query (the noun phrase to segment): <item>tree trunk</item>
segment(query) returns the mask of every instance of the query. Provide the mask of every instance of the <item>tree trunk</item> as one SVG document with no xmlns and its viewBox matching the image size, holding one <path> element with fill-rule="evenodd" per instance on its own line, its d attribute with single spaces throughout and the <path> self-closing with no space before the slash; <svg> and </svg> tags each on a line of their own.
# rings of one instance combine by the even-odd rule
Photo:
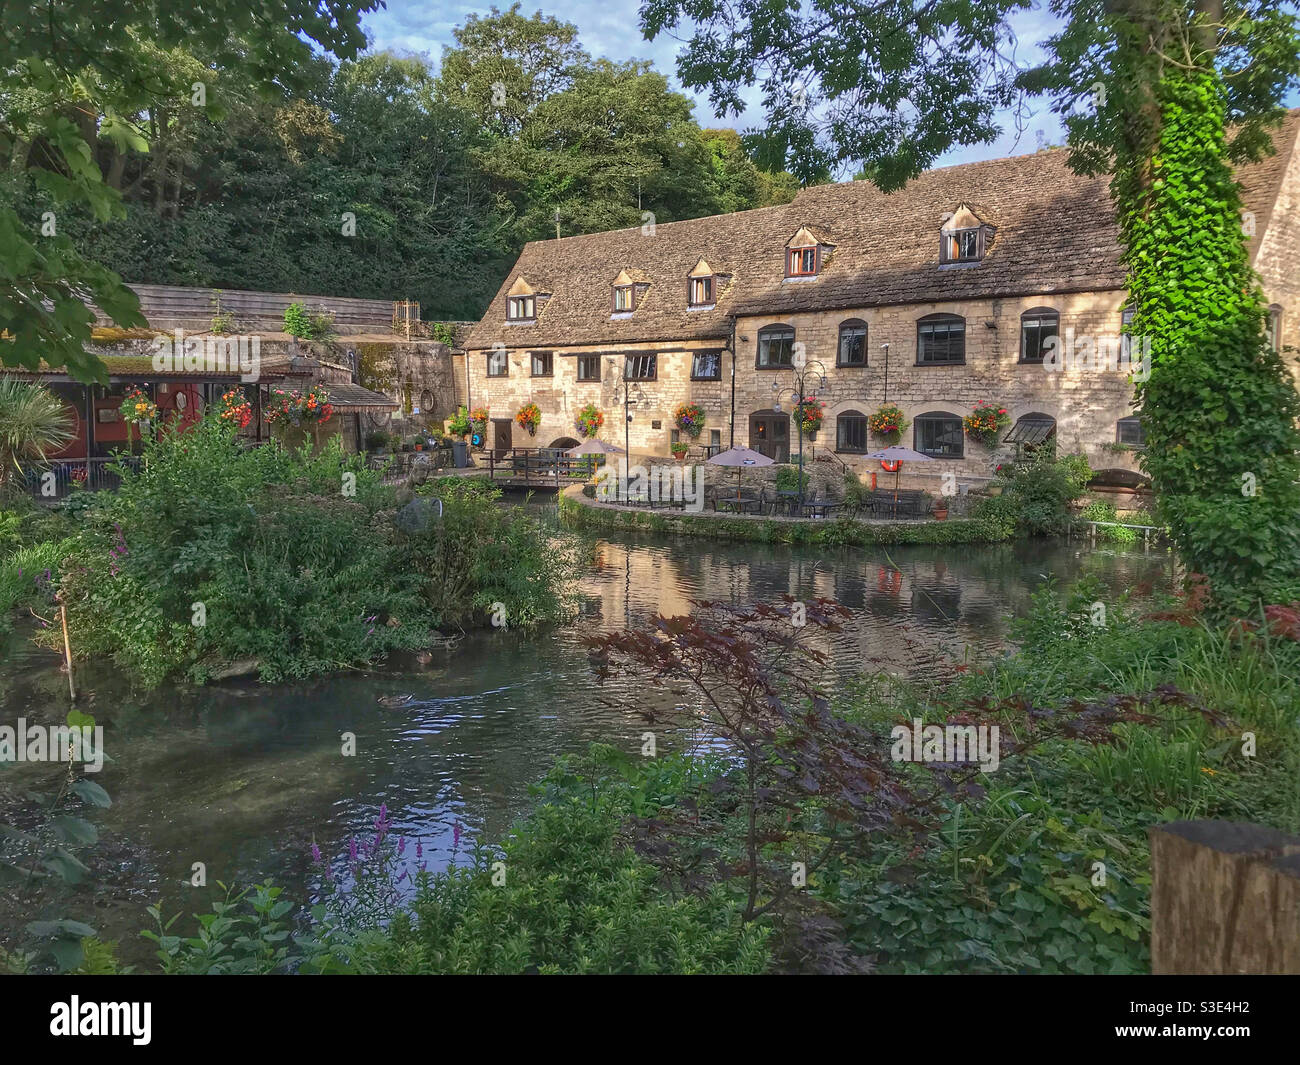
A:
<svg viewBox="0 0 1300 1065">
<path fill-rule="evenodd" d="M 1151 965 L 1153 974 L 1300 974 L 1300 839 L 1264 826 L 1237 822 L 1181 821 L 1149 829 L 1153 879 L 1151 902 Z"/>
</svg>

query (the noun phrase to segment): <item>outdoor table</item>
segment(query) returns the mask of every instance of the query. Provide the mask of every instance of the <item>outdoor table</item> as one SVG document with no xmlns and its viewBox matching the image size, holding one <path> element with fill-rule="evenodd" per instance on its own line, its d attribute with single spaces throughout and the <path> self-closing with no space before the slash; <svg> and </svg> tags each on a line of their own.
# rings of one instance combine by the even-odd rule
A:
<svg viewBox="0 0 1300 1065">
<path fill-rule="evenodd" d="M 733 494 L 719 495 L 716 499 L 716 509 L 725 509 L 735 512 L 743 513 L 751 507 L 757 510 L 759 506 L 759 499 L 751 494 Z"/>
<path fill-rule="evenodd" d="M 793 515 L 801 500 L 801 494 L 798 489 L 778 489 L 774 491 L 776 497 L 773 503 L 774 513 L 778 507 L 783 508 L 787 515 Z"/>
<path fill-rule="evenodd" d="M 828 501 L 807 501 L 802 505 L 802 509 L 805 514 L 811 517 L 818 518 L 816 517 L 829 518 L 831 511 L 840 508 L 843 504 L 840 502 Z"/>
</svg>

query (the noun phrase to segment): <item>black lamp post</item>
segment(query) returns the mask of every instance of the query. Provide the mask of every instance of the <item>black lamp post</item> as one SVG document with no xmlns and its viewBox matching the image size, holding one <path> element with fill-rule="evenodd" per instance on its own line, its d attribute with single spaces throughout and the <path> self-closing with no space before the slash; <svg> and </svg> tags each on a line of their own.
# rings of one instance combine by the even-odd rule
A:
<svg viewBox="0 0 1300 1065">
<path fill-rule="evenodd" d="M 816 388 L 825 388 L 827 383 L 824 365 L 819 361 L 813 360 L 793 370 L 794 386 L 782 388 L 775 380 L 772 386 L 775 393 L 774 409 L 781 412 L 780 399 L 786 392 L 790 392 L 794 400 L 796 425 L 799 436 L 798 463 L 799 505 L 804 503 L 803 457 L 802 400 L 815 398 Z M 815 379 L 817 383 L 811 395 L 807 392 L 807 385 L 810 377 Z"/>
</svg>

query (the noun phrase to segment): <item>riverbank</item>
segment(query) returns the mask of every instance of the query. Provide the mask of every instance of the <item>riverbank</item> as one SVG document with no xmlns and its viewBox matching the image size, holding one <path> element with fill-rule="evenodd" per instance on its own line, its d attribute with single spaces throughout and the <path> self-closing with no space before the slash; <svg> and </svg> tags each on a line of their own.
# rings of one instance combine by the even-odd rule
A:
<svg viewBox="0 0 1300 1065">
<path fill-rule="evenodd" d="M 836 546 L 859 546 L 909 544 L 989 544 L 1009 540 L 1012 534 L 1004 524 L 981 518 L 943 520 L 883 521 L 850 518 L 824 519 L 748 516 L 711 512 L 687 513 L 677 510 L 623 507 L 599 502 L 584 495 L 582 484 L 564 488 L 557 499 L 562 524 L 577 531 L 630 530 L 735 541 Z"/>
</svg>

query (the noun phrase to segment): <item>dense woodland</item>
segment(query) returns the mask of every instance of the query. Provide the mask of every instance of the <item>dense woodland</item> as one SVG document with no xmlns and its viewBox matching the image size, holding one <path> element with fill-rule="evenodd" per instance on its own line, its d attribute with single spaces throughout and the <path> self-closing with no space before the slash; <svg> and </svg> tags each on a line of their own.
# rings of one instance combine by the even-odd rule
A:
<svg viewBox="0 0 1300 1065">
<path fill-rule="evenodd" d="M 691 116 L 691 103 L 646 62 L 613 63 L 584 52 L 574 26 L 543 15 L 522 16 L 517 7 L 469 18 L 436 66 L 424 57 L 372 52 L 343 63 L 318 53 L 295 89 L 261 94 L 248 81 L 220 75 L 200 48 L 162 49 L 138 39 L 141 67 L 165 69 L 202 93 L 126 117 L 146 134 L 147 153 L 106 135 L 104 115 L 88 99 L 70 115 L 93 150 L 105 181 L 125 198 L 126 216 L 101 223 L 86 207 L 59 206 L 56 225 L 86 254 L 131 281 L 419 300 L 426 318 L 477 319 L 525 241 L 555 236 L 557 211 L 563 235 L 641 224 L 643 210 L 667 221 L 788 201 L 798 186 L 788 174 L 770 175 L 758 170 L 735 130 L 702 130 Z M 30 223 L 55 206 L 27 169 L 47 147 L 39 137 L 14 141 L 7 182 Z M 34 104 L 9 94 L 3 109 L 12 112 Z M 347 212 L 355 216 L 355 235 L 345 235 Z"/>
</svg>

